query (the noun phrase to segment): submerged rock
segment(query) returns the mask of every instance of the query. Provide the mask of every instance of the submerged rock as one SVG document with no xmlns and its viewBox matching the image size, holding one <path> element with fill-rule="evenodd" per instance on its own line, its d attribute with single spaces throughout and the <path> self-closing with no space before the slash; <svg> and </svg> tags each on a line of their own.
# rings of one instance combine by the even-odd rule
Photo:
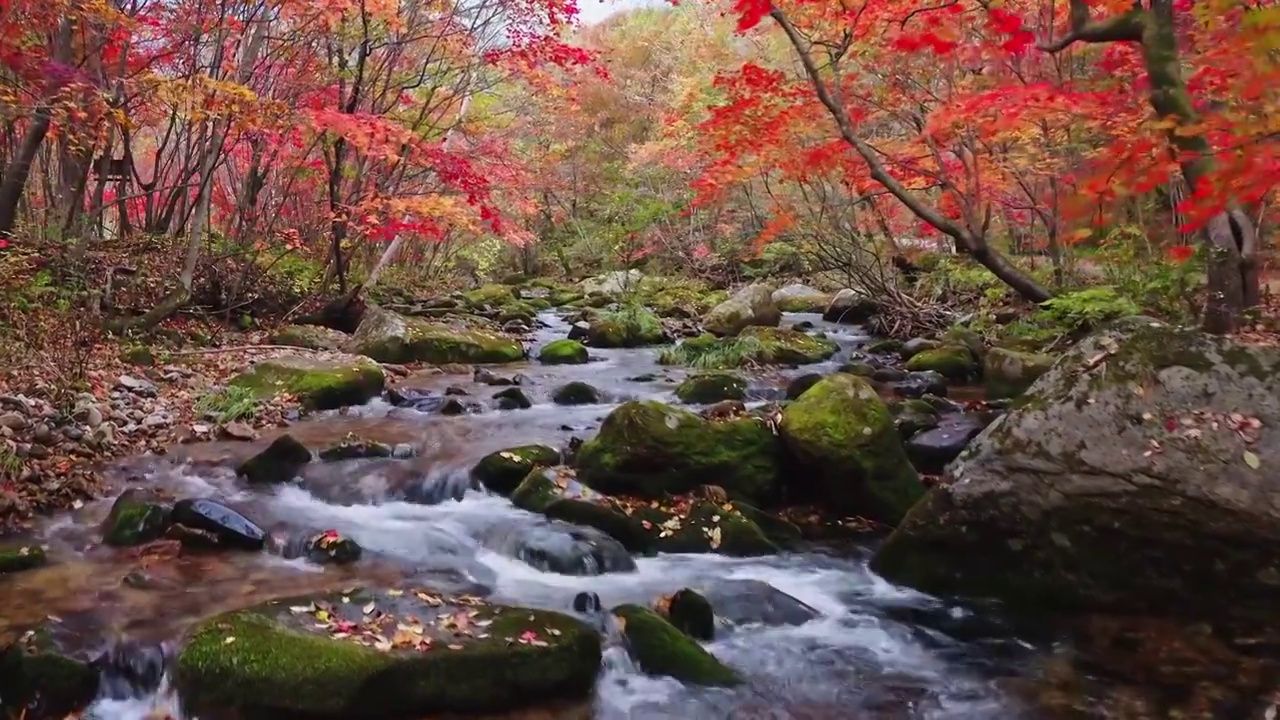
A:
<svg viewBox="0 0 1280 720">
<path fill-rule="evenodd" d="M 244 477 L 248 482 L 260 484 L 290 482 L 297 476 L 302 467 L 311 461 L 312 457 L 310 450 L 290 435 L 284 434 L 275 439 L 266 449 L 237 466 L 237 475 Z"/>
<path fill-rule="evenodd" d="M 733 336 L 750 326 L 761 326 L 776 327 L 781 319 L 781 313 L 773 298 L 773 290 L 764 284 L 754 284 L 743 288 L 728 299 L 715 307 L 703 317 L 702 324 L 706 331 L 719 336 Z"/>
<path fill-rule="evenodd" d="M 554 389 L 552 396 L 553 402 L 558 405 L 574 405 L 595 404 L 600 402 L 602 397 L 600 391 L 590 384 L 579 381 L 572 381 Z"/>
<path fill-rule="evenodd" d="M 158 689 L 171 660 L 171 656 L 162 645 L 134 642 L 117 642 L 94 659 L 89 665 L 98 673 L 98 696 L 118 700 L 125 700 L 141 697 L 154 692 Z"/>
<path fill-rule="evenodd" d="M 629 401 L 612 411 L 606 418 L 596 436 L 584 443 L 578 454 L 577 463 L 581 478 L 586 484 L 608 494 L 631 495 L 653 498 L 682 494 L 712 478 L 734 498 L 741 498 L 759 504 L 767 504 L 776 497 L 781 448 L 765 421 L 752 417 L 713 422 L 692 413 L 653 401 Z"/>
<path fill-rule="evenodd" d="M 541 571 L 564 575 L 593 576 L 607 573 L 632 572 L 636 570 L 635 561 L 619 541 L 595 528 L 574 526 L 567 523 L 554 521 L 541 525 L 520 525 L 505 523 L 488 528 L 481 541 L 489 548 L 515 558 Z"/>
<path fill-rule="evenodd" d="M 544 445 L 525 445 L 495 452 L 483 457 L 470 471 L 470 477 L 491 492 L 506 496 L 510 495 L 533 469 L 540 466 L 554 466 L 560 463 L 561 455 L 560 450 Z"/>
<path fill-rule="evenodd" d="M 779 434 L 800 465 L 801 477 L 808 478 L 808 489 L 821 497 L 825 505 L 834 511 L 859 515 L 890 524 L 896 523 L 925 492 L 904 450 L 888 409 L 866 379 L 838 372 L 816 384 L 783 410 Z"/>
<path fill-rule="evenodd" d="M 407 318 L 378 307 L 368 307 L 354 337 L 353 346 L 358 352 L 380 362 L 400 363 L 417 361 L 435 364 L 460 363 L 503 363 L 521 360 L 526 352 L 520 343 L 496 333 L 474 328 L 459 328 L 428 322 L 419 318 Z"/>
<path fill-rule="evenodd" d="M 772 626 L 783 625 L 800 625 L 820 616 L 818 611 L 801 601 L 763 581 L 751 579 L 718 579 L 700 589 L 717 616 L 736 626 L 760 624 Z"/>
<path fill-rule="evenodd" d="M 742 682 L 737 674 L 700 646 L 693 640 L 653 611 L 637 605 L 621 605 L 611 610 L 629 653 L 643 672 L 651 675 L 668 676 L 685 683 L 710 686 L 732 686 Z"/>
<path fill-rule="evenodd" d="M 499 409 L 507 410 L 514 409 L 528 409 L 532 407 L 532 403 L 524 392 L 517 387 L 510 387 L 494 394 L 492 399 L 499 400 L 498 405 Z"/>
<path fill-rule="evenodd" d="M 286 559 L 304 558 L 313 563 L 321 565 L 343 565 L 358 561 L 363 556 L 363 548 L 353 539 L 334 530 L 327 530 L 320 532 L 301 532 L 283 535 L 272 534 L 270 541 L 270 550 Z"/>
<path fill-rule="evenodd" d="M 398 589 L 285 599 L 214 617 L 201 624 L 176 661 L 176 680 L 183 699 L 196 709 L 215 707 L 260 716 L 413 718 L 431 714 L 504 712 L 530 707 L 549 701 L 588 697 L 601 661 L 600 637 L 580 621 L 559 613 L 485 603 L 473 597 L 443 597 L 413 588 Z"/>
<path fill-rule="evenodd" d="M 120 547 L 141 545 L 161 538 L 170 526 L 170 509 L 153 490 L 135 487 L 125 490 L 114 503 L 102 527 L 103 539 L 104 544 Z"/>
<path fill-rule="evenodd" d="M 989 426 L 950 469 L 955 479 L 930 491 L 874 556 L 873 568 L 887 578 L 934 593 L 1003 598 L 1016 606 L 1040 609 L 1102 609 L 1132 613 L 1165 612 L 1213 619 L 1248 618 L 1274 621 L 1280 613 L 1280 504 L 1275 503 L 1275 468 L 1280 467 L 1280 351 L 1173 327 L 1145 318 L 1124 319 L 1081 342 L 1043 376 L 1010 412 Z"/>
<path fill-rule="evenodd" d="M 385 375 L 381 367 L 365 358 L 350 356 L 323 359 L 296 355 L 287 355 L 259 361 L 249 370 L 236 376 L 229 381 L 230 385 L 248 388 L 259 398 L 269 398 L 281 394 L 295 395 L 305 408 L 315 410 L 325 410 L 362 404 L 381 393 L 385 383 Z"/>
</svg>

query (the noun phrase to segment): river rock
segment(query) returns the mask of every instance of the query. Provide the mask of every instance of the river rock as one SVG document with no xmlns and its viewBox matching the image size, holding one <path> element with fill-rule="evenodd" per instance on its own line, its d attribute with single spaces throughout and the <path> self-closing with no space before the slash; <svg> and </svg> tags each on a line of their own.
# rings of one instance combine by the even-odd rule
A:
<svg viewBox="0 0 1280 720">
<path fill-rule="evenodd" d="M 1280 352 L 1140 318 L 1126 318 L 1080 342 L 1037 381 L 1013 410 L 987 427 L 951 468 L 952 481 L 932 489 L 874 556 L 873 568 L 889 579 L 934 593 L 1003 598 L 1016 605 L 1041 609 L 1103 609 L 1139 614 L 1165 612 L 1214 620 L 1235 619 L 1275 621 L 1280 603 L 1280 504 L 1276 503 L 1275 469 L 1280 466 Z"/>
<path fill-rule="evenodd" d="M 980 374 L 980 368 L 977 359 L 968 347 L 961 345 L 945 345 L 935 348 L 921 351 L 911 356 L 906 365 L 907 370 L 915 372 L 935 372 L 953 382 L 964 383 L 976 379 Z"/>
<path fill-rule="evenodd" d="M 172 659 L 164 646 L 158 644 L 126 641 L 114 643 L 90 662 L 90 666 L 98 675 L 98 696 L 116 700 L 128 700 L 145 696 L 157 690 Z"/>
<path fill-rule="evenodd" d="M 712 477 L 733 498 L 740 498 L 756 504 L 767 504 L 777 497 L 781 456 L 776 437 L 765 422 L 753 416 L 714 422 L 690 412 L 652 401 L 628 401 L 612 411 L 603 422 L 597 435 L 582 446 L 576 459 L 581 479 L 589 486 L 609 494 L 629 494 L 652 498 L 685 493 Z"/>
<path fill-rule="evenodd" d="M 100 674 L 91 664 L 92 657 L 81 646 L 74 634 L 61 623 L 49 620 L 40 625 L 20 632 L 6 644 L 0 643 L 0 703 L 0 709 L 8 711 L 15 717 L 42 718 L 62 718 L 87 706 L 97 694 Z"/>
<path fill-rule="evenodd" d="M 941 474 L 947 464 L 959 456 L 972 439 L 978 435 L 988 424 L 974 414 L 950 414 L 936 421 L 937 427 L 922 430 L 909 438 L 905 444 L 906 453 L 919 472 L 930 474 Z"/>
<path fill-rule="evenodd" d="M 170 510 L 157 493 L 145 488 L 136 487 L 126 489 L 116 500 L 102 526 L 103 543 L 119 547 L 142 545 L 162 537 L 170 525 Z"/>
<path fill-rule="evenodd" d="M 715 635 L 715 615 L 711 605 L 700 593 L 688 588 L 684 588 L 660 600 L 657 608 L 672 625 L 693 639 L 701 641 L 712 641 Z"/>
<path fill-rule="evenodd" d="M 776 327 L 781 319 L 781 313 L 774 301 L 772 289 L 765 284 L 752 284 L 740 290 L 727 300 L 716 306 L 703 317 L 702 323 L 707 332 L 720 336 L 735 336 L 747 327 L 754 326 Z"/>
<path fill-rule="evenodd" d="M 542 347 L 539 353 L 539 360 L 545 364 L 582 364 L 588 362 L 589 358 L 587 348 L 576 340 L 563 339 L 554 341 Z"/>
<path fill-rule="evenodd" d="M 576 321 L 571 326 L 567 339 L 577 341 L 587 340 L 590 334 L 590 323 L 585 321 Z"/>
<path fill-rule="evenodd" d="M 520 389 L 516 387 L 511 387 L 493 394 L 493 399 L 498 400 L 498 405 L 499 409 L 507 410 L 514 409 L 528 409 L 532 407 L 532 403 L 524 392 Z"/>
<path fill-rule="evenodd" d="M 158 390 L 154 384 L 148 380 L 134 377 L 129 375 L 120 375 L 117 381 L 116 387 L 142 397 L 156 397 Z"/>
<path fill-rule="evenodd" d="M 316 325 L 289 325 L 277 331 L 271 336 L 269 341 L 273 344 L 317 350 L 339 351 L 345 348 L 350 341 L 350 336 L 345 333 L 327 327 Z"/>
<path fill-rule="evenodd" d="M 830 322 L 854 324 L 862 323 L 873 317 L 879 310 L 879 306 L 875 299 L 862 292 L 847 288 L 841 290 L 834 295 L 823 314 L 823 319 Z"/>
<path fill-rule="evenodd" d="M 550 699 L 588 698 L 601 662 L 601 638 L 582 622 L 560 613 L 490 604 L 469 596 L 440 596 L 415 588 L 396 588 L 371 592 L 295 597 L 217 616 L 201 624 L 176 661 L 176 681 L 182 696 L 193 708 L 232 707 L 255 716 L 361 717 L 402 718 L 428 715 L 497 713 L 527 708 Z"/>
<path fill-rule="evenodd" d="M 782 287 L 772 293 L 772 300 L 782 312 L 812 313 L 822 313 L 830 303 L 831 296 L 816 289 L 803 284 L 794 283 Z"/>
<path fill-rule="evenodd" d="M 939 423 L 939 411 L 927 402 L 919 399 L 907 399 L 890 405 L 890 410 L 894 417 L 894 422 L 901 438 L 905 440 L 921 432 L 935 428 Z"/>
<path fill-rule="evenodd" d="M 668 676 L 685 683 L 709 686 L 730 686 L 739 684 L 741 680 L 736 673 L 655 612 L 637 605 L 620 605 L 611 611 L 623 638 L 628 652 L 642 671 L 649 675 Z"/>
<path fill-rule="evenodd" d="M 599 390 L 590 384 L 579 381 L 572 381 L 554 389 L 552 396 L 553 402 L 558 405 L 576 405 L 595 404 L 601 402 L 602 396 Z"/>
<path fill-rule="evenodd" d="M 333 462 L 357 459 L 388 458 L 393 456 L 394 448 L 387 444 L 362 438 L 354 434 L 350 433 L 338 443 L 325 448 L 319 451 L 318 458 L 325 462 Z"/>
<path fill-rule="evenodd" d="M 785 397 L 788 401 L 797 399 L 812 387 L 822 380 L 823 376 L 817 373 L 808 373 L 794 378 L 787 384 L 785 391 Z"/>
<path fill-rule="evenodd" d="M 380 362 L 404 363 L 409 362 L 423 362 L 435 364 L 460 363 L 503 363 L 521 360 L 524 356 L 524 348 L 520 343 L 492 332 L 474 328 L 457 328 L 416 318 L 408 318 L 381 308 L 371 306 L 367 309 L 353 338 L 353 346 L 357 352 Z"/>
<path fill-rule="evenodd" d="M 334 530 L 328 530 L 320 532 L 293 532 L 281 533 L 274 530 L 268 538 L 268 550 L 286 559 L 304 558 L 313 563 L 320 565 L 344 565 L 358 561 L 363 553 L 363 548 L 353 539 Z"/>
<path fill-rule="evenodd" d="M 40 546 L 35 544 L 15 542 L 0 542 L 0 575 L 28 570 L 42 566 L 48 561 L 44 549 Z"/>
<path fill-rule="evenodd" d="M 30 424 L 26 416 L 21 413 L 15 412 L 0 414 L 0 427 L 6 428 L 12 430 L 25 430 Z"/>
<path fill-rule="evenodd" d="M 742 400 L 747 392 L 747 381 L 731 372 L 707 372 L 692 375 L 684 380 L 675 390 L 676 397 L 684 403 L 697 404 L 711 404 L 726 400 Z"/>
<path fill-rule="evenodd" d="M 889 383 L 895 395 L 907 398 L 919 398 L 929 395 L 940 397 L 945 397 L 948 392 L 947 378 L 934 371 L 909 372 L 902 379 Z"/>
<path fill-rule="evenodd" d="M 645 276 L 641 271 L 632 269 L 624 271 L 615 271 L 581 281 L 577 286 L 583 295 L 600 294 L 618 296 L 639 285 Z"/>
<path fill-rule="evenodd" d="M 903 448 L 889 411 L 869 382 L 857 376 L 837 373 L 822 380 L 784 409 L 779 429 L 781 438 L 798 462 L 801 471 L 794 477 L 807 485 L 804 489 L 821 497 L 826 507 L 839 512 L 858 515 L 890 524 L 896 523 L 923 494 L 924 489 Z"/>
<path fill-rule="evenodd" d="M 900 344 L 897 353 L 903 361 L 907 361 L 924 351 L 937 349 L 943 344 L 935 339 L 916 337 Z"/>
<path fill-rule="evenodd" d="M 1022 352 L 1005 348 L 996 347 L 987 351 L 984 361 L 983 374 L 984 389 L 988 400 L 1017 397 L 1030 387 L 1034 381 L 1050 369 L 1056 358 L 1046 354 Z"/>
<path fill-rule="evenodd" d="M 536 444 L 509 448 L 486 455 L 471 469 L 470 476 L 472 480 L 481 484 L 486 490 L 508 497 L 536 467 L 544 466 L 548 467 L 558 465 L 562 459 L 560 451 L 549 446 Z"/>
<path fill-rule="evenodd" d="M 285 355 L 259 361 L 249 370 L 236 376 L 229 381 L 230 385 L 248 388 L 259 398 L 270 398 L 280 394 L 295 395 L 303 406 L 312 410 L 324 410 L 365 403 L 382 392 L 386 377 L 381 367 L 366 358 L 344 355 L 319 358 L 297 355 Z"/>
<path fill-rule="evenodd" d="M 180 525 L 206 533 L 213 541 L 213 545 L 249 551 L 259 551 L 265 546 L 266 532 L 239 512 L 212 499 L 183 499 L 174 504 L 170 514 L 172 524 Z"/>
<path fill-rule="evenodd" d="M 275 439 L 267 448 L 240 464 L 236 469 L 237 475 L 244 477 L 249 483 L 282 483 L 292 481 L 298 474 L 302 467 L 311 461 L 312 457 L 310 450 L 290 435 L 284 434 Z"/>
<path fill-rule="evenodd" d="M 736 626 L 760 624 L 772 626 L 785 625 L 799 626 L 820 616 L 819 612 L 801 601 L 763 581 L 751 579 L 718 579 L 700 589 L 718 617 Z"/>
</svg>

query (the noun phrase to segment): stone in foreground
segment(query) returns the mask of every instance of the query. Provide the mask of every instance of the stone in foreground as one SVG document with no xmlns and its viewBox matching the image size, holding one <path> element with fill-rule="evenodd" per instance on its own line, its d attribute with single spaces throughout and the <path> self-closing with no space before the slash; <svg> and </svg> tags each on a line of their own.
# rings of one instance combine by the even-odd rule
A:
<svg viewBox="0 0 1280 720">
<path fill-rule="evenodd" d="M 176 675 L 180 691 L 193 708 L 215 707 L 250 714 L 323 718 L 412 718 L 434 713 L 483 713 L 515 710 L 590 694 L 602 655 L 600 637 L 580 621 L 559 613 L 489 604 L 472 596 L 446 597 L 411 588 L 281 600 L 215 617 L 203 623 L 178 658 Z"/>
<path fill-rule="evenodd" d="M 303 406 L 312 410 L 326 410 L 362 404 L 381 393 L 385 383 L 385 375 L 380 366 L 366 358 L 347 355 L 325 358 L 316 358 L 299 355 L 286 355 L 259 361 L 249 370 L 236 376 L 230 381 L 231 385 L 249 388 L 259 398 L 266 399 L 281 394 L 295 395 Z"/>
<path fill-rule="evenodd" d="M 731 686 L 742 682 L 737 674 L 704 649 L 696 642 L 653 611 L 637 605 L 621 605 L 612 610 L 615 620 L 625 640 L 628 651 L 642 671 L 651 675 L 669 676 L 682 682 L 710 686 Z"/>
<path fill-rule="evenodd" d="M 952 481 L 929 492 L 878 551 L 872 567 L 889 579 L 934 593 L 1003 598 L 1012 605 L 1041 609 L 1090 609 L 1140 613 L 1169 613 L 1221 620 L 1240 618 L 1273 620 L 1280 616 L 1280 422 L 1280 349 L 1251 346 L 1142 318 L 1128 318 L 1082 341 L 1034 384 L 1009 413 L 985 429 L 951 467 Z"/>
</svg>

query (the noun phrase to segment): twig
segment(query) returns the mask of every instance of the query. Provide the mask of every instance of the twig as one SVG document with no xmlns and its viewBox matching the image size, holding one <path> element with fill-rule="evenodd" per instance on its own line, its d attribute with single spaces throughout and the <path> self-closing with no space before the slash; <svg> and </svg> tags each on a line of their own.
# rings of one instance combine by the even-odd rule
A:
<svg viewBox="0 0 1280 720">
<path fill-rule="evenodd" d="M 180 351 L 168 353 L 172 356 L 184 356 L 210 354 L 214 354 L 247 350 L 290 350 L 295 351 L 307 349 L 295 346 L 277 345 L 264 344 L 266 345 L 248 345 L 214 348 L 206 348 L 194 350 Z"/>
</svg>

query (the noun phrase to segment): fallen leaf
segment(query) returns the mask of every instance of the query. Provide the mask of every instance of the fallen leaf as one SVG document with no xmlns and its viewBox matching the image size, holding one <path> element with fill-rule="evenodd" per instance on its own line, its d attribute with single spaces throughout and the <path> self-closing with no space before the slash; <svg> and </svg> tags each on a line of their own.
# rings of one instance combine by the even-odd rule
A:
<svg viewBox="0 0 1280 720">
<path fill-rule="evenodd" d="M 1256 454 L 1251 451 L 1245 451 L 1243 454 L 1243 459 L 1246 465 L 1254 470 L 1258 470 L 1261 465 L 1260 459 Z"/>
<path fill-rule="evenodd" d="M 224 639 L 223 644 L 225 645 L 229 645 L 235 642 L 236 638 L 235 636 L 229 636 Z"/>
</svg>

